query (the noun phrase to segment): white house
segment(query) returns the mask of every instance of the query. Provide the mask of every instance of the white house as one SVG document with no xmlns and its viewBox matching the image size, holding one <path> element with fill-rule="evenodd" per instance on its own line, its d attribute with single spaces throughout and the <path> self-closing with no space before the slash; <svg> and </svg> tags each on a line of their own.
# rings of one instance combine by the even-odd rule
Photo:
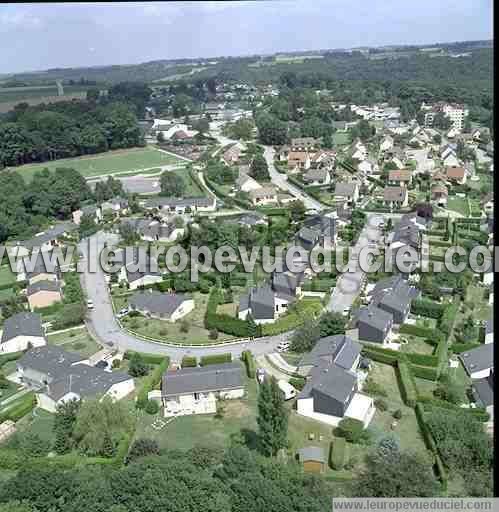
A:
<svg viewBox="0 0 499 512">
<path fill-rule="evenodd" d="M 83 357 L 78 354 L 67 352 L 56 346 L 48 345 L 43 347 L 33 348 L 24 354 L 17 362 L 17 374 L 20 381 L 28 388 L 35 390 L 39 408 L 55 413 L 58 405 L 73 400 L 84 400 L 88 398 L 103 398 L 107 396 L 114 400 L 120 400 L 135 390 L 134 379 L 124 372 L 113 372 L 89 365 Z"/>
<path fill-rule="evenodd" d="M 169 293 L 162 293 L 158 291 L 150 290 L 143 292 L 136 292 L 129 300 L 129 309 L 133 311 L 137 311 L 148 317 L 155 318 L 168 321 L 173 323 L 180 319 L 189 313 L 194 309 L 194 300 L 181 294 Z"/>
<path fill-rule="evenodd" d="M 40 314 L 23 312 L 24 313 L 18 313 L 6 319 L 4 323 L 0 344 L 0 353 L 12 353 L 26 350 L 31 347 L 39 347 L 47 344 L 43 327 L 41 321 Z"/>
<path fill-rule="evenodd" d="M 237 399 L 243 397 L 245 392 L 241 365 L 237 362 L 232 362 L 168 371 L 163 375 L 162 386 L 160 397 L 164 408 L 164 416 L 168 417 L 198 414 L 216 414 L 218 399 Z M 156 398 L 158 393 L 153 393 L 149 398 Z"/>
<path fill-rule="evenodd" d="M 393 139 L 390 135 L 386 135 L 382 141 L 380 145 L 380 151 L 384 152 L 394 147 L 394 141 Z"/>
<path fill-rule="evenodd" d="M 251 177 L 246 174 L 241 174 L 237 180 L 236 185 L 239 190 L 243 192 L 249 192 L 263 188 L 258 182 Z"/>
</svg>

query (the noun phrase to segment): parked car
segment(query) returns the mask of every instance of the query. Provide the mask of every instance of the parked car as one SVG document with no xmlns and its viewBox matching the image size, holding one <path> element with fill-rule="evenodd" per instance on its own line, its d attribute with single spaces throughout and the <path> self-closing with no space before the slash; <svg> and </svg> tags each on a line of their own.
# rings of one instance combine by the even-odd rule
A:
<svg viewBox="0 0 499 512">
<path fill-rule="evenodd" d="M 129 311 L 128 308 L 124 308 L 120 310 L 117 315 L 117 318 L 121 318 L 127 315 Z"/>
<path fill-rule="evenodd" d="M 87 308 L 91 310 L 94 308 L 94 305 L 92 300 L 88 299 L 87 302 Z"/>
<path fill-rule="evenodd" d="M 285 341 L 282 342 L 281 341 L 277 347 L 277 351 L 280 352 L 284 352 L 289 350 L 290 344 L 289 342 Z"/>
<path fill-rule="evenodd" d="M 265 379 L 265 370 L 262 368 L 258 368 L 256 372 L 257 382 L 258 380 L 259 384 L 263 384 L 263 383 Z"/>
<path fill-rule="evenodd" d="M 278 385 L 281 390 L 284 394 L 284 398 L 285 400 L 289 400 L 295 397 L 297 393 L 295 388 L 285 380 L 278 380 Z"/>
</svg>

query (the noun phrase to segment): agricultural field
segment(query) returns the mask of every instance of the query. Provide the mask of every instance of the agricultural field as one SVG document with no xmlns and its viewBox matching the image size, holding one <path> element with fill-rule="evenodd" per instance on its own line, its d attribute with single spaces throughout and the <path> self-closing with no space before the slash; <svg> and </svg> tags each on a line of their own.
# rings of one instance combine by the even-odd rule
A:
<svg viewBox="0 0 499 512">
<path fill-rule="evenodd" d="M 25 165 L 13 168 L 23 176 L 26 181 L 30 181 L 35 171 L 46 168 L 52 171 L 60 167 L 67 167 L 74 168 L 84 176 L 88 178 L 102 175 L 122 173 L 130 173 L 144 169 L 158 168 L 159 166 L 174 165 L 181 164 L 185 162 L 174 155 L 165 153 L 150 147 L 145 147 L 107 152 L 102 154 L 57 160 L 56 161 L 32 164 Z"/>
</svg>

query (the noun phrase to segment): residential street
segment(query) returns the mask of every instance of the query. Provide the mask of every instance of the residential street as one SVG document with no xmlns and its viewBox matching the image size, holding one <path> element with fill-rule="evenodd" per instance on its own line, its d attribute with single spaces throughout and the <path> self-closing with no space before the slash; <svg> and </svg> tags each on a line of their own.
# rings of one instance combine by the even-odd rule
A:
<svg viewBox="0 0 499 512">
<path fill-rule="evenodd" d="M 275 352 L 280 341 L 289 337 L 290 333 L 276 336 L 236 342 L 229 344 L 201 347 L 183 347 L 143 340 L 130 335 L 119 326 L 114 315 L 111 300 L 103 271 L 98 267 L 96 273 L 91 273 L 86 265 L 81 265 L 85 267 L 85 272 L 81 274 L 81 281 L 88 298 L 94 302 L 94 309 L 88 313 L 87 327 L 100 343 L 104 346 L 111 342 L 116 347 L 122 350 L 131 350 L 168 355 L 175 362 L 179 362 L 184 355 L 199 356 L 231 352 L 234 357 L 239 357 L 242 351 L 250 348 L 255 355 Z M 102 250 L 106 241 L 112 242 L 115 236 L 100 232 L 90 237 L 96 241 L 96 246 L 98 253 Z M 88 244 L 83 241 L 78 246 L 83 255 L 81 262 L 87 261 L 89 251 Z"/>
<path fill-rule="evenodd" d="M 333 312 L 342 313 L 345 308 L 350 308 L 359 294 L 365 274 L 358 265 L 358 261 L 356 261 L 356 270 L 353 272 L 344 272 L 338 279 L 337 284 L 332 293 L 328 306 L 328 310 Z M 362 248 L 368 245 L 369 240 L 379 240 L 381 236 L 381 231 L 377 226 L 382 222 L 384 217 L 379 214 L 368 214 L 366 225 L 360 234 L 357 242 L 353 249 L 358 256 Z"/>
</svg>

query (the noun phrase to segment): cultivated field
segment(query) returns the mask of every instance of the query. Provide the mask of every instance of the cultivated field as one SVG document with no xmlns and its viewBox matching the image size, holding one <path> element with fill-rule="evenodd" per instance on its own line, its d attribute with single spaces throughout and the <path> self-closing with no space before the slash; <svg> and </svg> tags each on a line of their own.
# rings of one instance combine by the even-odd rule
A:
<svg viewBox="0 0 499 512">
<path fill-rule="evenodd" d="M 143 169 L 148 169 L 161 166 L 179 164 L 186 162 L 173 155 L 162 152 L 150 147 L 140 148 L 122 150 L 118 150 L 95 155 L 64 159 L 48 162 L 32 164 L 12 168 L 21 173 L 26 180 L 30 181 L 35 171 L 46 168 L 52 171 L 60 167 L 69 167 L 75 169 L 86 177 L 91 177 L 108 174 L 125 173 L 129 173 Z"/>
</svg>

